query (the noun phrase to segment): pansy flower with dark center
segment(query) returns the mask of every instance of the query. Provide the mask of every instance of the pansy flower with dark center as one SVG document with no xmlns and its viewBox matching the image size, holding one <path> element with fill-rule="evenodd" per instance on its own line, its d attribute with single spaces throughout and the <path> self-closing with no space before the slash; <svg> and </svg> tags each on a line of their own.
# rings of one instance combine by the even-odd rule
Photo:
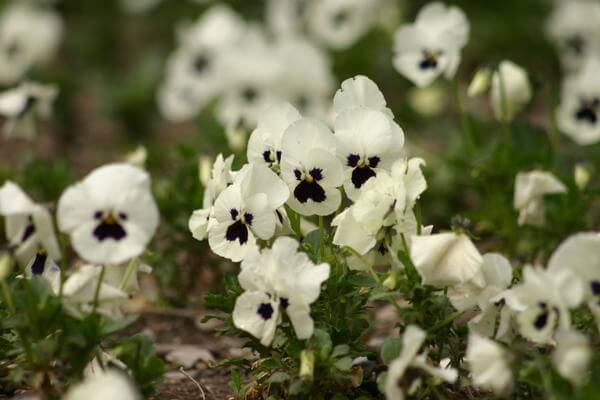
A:
<svg viewBox="0 0 600 400">
<path fill-rule="evenodd" d="M 9 242 L 10 246 L 14 248 L 14 255 L 21 266 L 26 266 L 39 250 L 47 254 L 49 259 L 60 260 L 61 254 L 55 233 L 52 216 L 44 206 L 34 203 L 20 187 L 11 181 L 6 181 L 0 188 L 0 215 L 5 217 L 5 234 Z"/>
<path fill-rule="evenodd" d="M 320 0 L 318 1 L 312 1 L 308 6 L 307 18 L 310 30 L 319 40 L 328 46 L 339 50 L 347 48 L 367 32 L 376 22 L 375 16 L 381 3 L 376 0 Z"/>
<path fill-rule="evenodd" d="M 13 2 L 4 7 L 0 16 L 0 84 L 9 85 L 17 82 L 26 75 L 31 68 L 48 62 L 54 55 L 60 45 L 64 30 L 64 24 L 61 16 L 50 7 L 41 6 L 27 2 Z"/>
<path fill-rule="evenodd" d="M 205 184 L 205 188 L 203 200 L 203 204 L 201 209 L 194 210 L 188 222 L 188 227 L 191 232 L 193 237 L 198 240 L 204 240 L 207 235 L 213 206 L 216 199 L 225 188 L 233 182 L 233 176 L 231 168 L 233 162 L 234 156 L 232 155 L 224 159 L 221 153 L 216 158 L 211 169 L 209 180 Z"/>
<path fill-rule="evenodd" d="M 38 118 L 47 118 L 51 112 L 51 106 L 58 93 L 57 88 L 52 85 L 45 85 L 29 82 L 25 82 L 18 86 L 0 93 L 0 116 L 6 118 L 4 129 L 5 133 L 9 136 L 17 136 L 31 139 L 35 134 L 35 120 Z"/>
<path fill-rule="evenodd" d="M 550 258 L 548 264 L 549 271 L 560 273 L 565 270 L 574 273 L 582 283 L 583 298 L 594 315 L 597 321 L 600 321 L 600 235 L 596 232 L 586 232 L 573 235 L 564 240 L 554 252 Z"/>
<path fill-rule="evenodd" d="M 234 325 L 260 339 L 263 345 L 269 346 L 273 340 L 276 328 L 280 322 L 282 313 L 287 314 L 299 339 L 303 340 L 312 337 L 314 324 L 310 314 L 310 306 L 319 296 L 321 284 L 329 277 L 330 268 L 328 264 L 314 265 L 305 253 L 298 252 L 299 243 L 294 239 L 287 237 L 281 237 L 274 242 L 272 248 L 260 250 L 255 246 L 250 250 L 241 265 L 241 271 L 238 277 L 240 284 L 245 292 L 237 298 L 233 314 Z"/>
<path fill-rule="evenodd" d="M 458 371 L 453 368 L 449 368 L 437 367 L 428 363 L 427 351 L 419 353 L 425 342 L 426 334 L 422 329 L 415 325 L 408 325 L 405 330 L 402 337 L 402 346 L 399 356 L 390 363 L 388 370 L 385 386 L 385 391 L 386 399 L 390 400 L 405 399 L 405 393 L 410 395 L 420 380 L 427 375 L 431 375 L 434 377 L 449 383 L 455 382 L 458 376 Z"/>
<path fill-rule="evenodd" d="M 414 23 L 402 26 L 395 32 L 395 55 L 393 61 L 395 69 L 419 87 L 427 86 L 442 74 L 448 79 L 453 79 L 461 58 L 461 50 L 466 45 L 469 33 L 469 24 L 462 10 L 453 6 L 448 7 L 439 1 L 427 5 L 421 9 Z"/>
<path fill-rule="evenodd" d="M 215 221 L 208 227 L 208 238 L 211 249 L 217 254 L 235 261 L 241 261 L 249 249 L 255 245 L 257 237 L 264 240 L 270 239 L 273 235 L 278 222 L 276 210 L 284 204 L 290 194 L 287 187 L 275 173 L 262 164 L 257 165 L 247 164 L 236 176 L 234 182 L 220 193 L 214 204 L 214 211 L 211 217 Z"/>
<path fill-rule="evenodd" d="M 556 112 L 557 124 L 560 130 L 579 145 L 591 145 L 600 142 L 600 77 L 598 73 L 600 69 L 600 57 L 590 56 L 578 72 L 570 75 L 565 79 L 562 87 L 561 102 Z"/>
<path fill-rule="evenodd" d="M 282 63 L 271 40 L 266 36 L 265 32 L 255 27 L 247 27 L 242 36 L 235 44 L 221 53 L 217 60 L 216 67 L 223 87 L 216 109 L 216 117 L 223 125 L 232 128 L 242 123 L 242 128 L 249 131 L 254 128 L 266 109 L 276 103 L 278 99 L 277 86 L 281 75 L 286 73 L 282 69 Z"/>
<path fill-rule="evenodd" d="M 252 133 L 248 141 L 247 152 L 248 162 L 255 164 L 264 164 L 268 167 L 278 171 L 278 167 L 281 161 L 282 154 L 281 145 L 282 136 L 285 131 L 292 123 L 301 118 L 300 114 L 290 103 L 278 103 L 267 109 L 259 118 L 257 127 Z"/>
<path fill-rule="evenodd" d="M 578 70 L 585 62 L 588 57 L 595 55 L 600 47 L 600 32 L 597 27 L 600 26 L 600 3 L 593 1 L 561 1 L 553 4 L 553 9 L 546 22 L 546 32 L 550 39 L 558 50 L 563 67 L 570 72 Z"/>
<path fill-rule="evenodd" d="M 277 91 L 281 98 L 288 99 L 300 112 L 304 116 L 324 119 L 328 117 L 331 100 L 331 94 L 334 88 L 335 80 L 332 69 L 331 55 L 304 35 L 284 36 L 278 39 L 276 49 L 282 64 L 282 77 L 277 86 Z M 310 68 L 305 67 L 310 64 Z"/>
<path fill-rule="evenodd" d="M 61 280 L 61 273 L 60 269 L 56 263 L 43 248 L 39 248 L 25 268 L 25 276 L 29 279 L 33 277 L 40 277 L 46 280 L 52 289 L 54 293 L 58 294 Z"/>
<path fill-rule="evenodd" d="M 358 197 L 359 191 L 367 181 L 377 175 L 377 171 L 390 168 L 391 162 L 398 158 L 402 151 L 402 143 L 395 139 L 394 127 L 387 115 L 379 111 L 363 108 L 358 108 L 345 111 L 338 115 L 335 122 L 335 136 L 337 144 L 337 155 L 344 166 L 346 177 L 344 187 L 346 193 L 350 199 L 354 200 Z"/>
<path fill-rule="evenodd" d="M 150 189 L 150 178 L 144 170 L 133 165 L 116 163 L 101 167 L 93 171 L 81 181 L 67 188 L 58 202 L 57 219 L 60 230 L 70 235 L 73 248 L 86 261 L 98 264 L 119 264 L 138 256 L 142 253 L 153 236 L 159 221 L 158 210 Z"/>
<path fill-rule="evenodd" d="M 317 120 L 308 118 L 302 118 L 291 125 L 284 134 L 282 144 L 281 176 L 290 189 L 291 194 L 288 204 L 295 211 L 303 215 L 327 215 L 335 211 L 341 202 L 341 194 L 337 188 L 342 184 L 344 179 L 342 165 L 335 155 L 336 142 L 330 130 L 324 124 Z"/>
<path fill-rule="evenodd" d="M 188 120 L 192 118 L 212 100 L 223 91 L 224 81 L 220 76 L 218 63 L 222 53 L 239 41 L 245 29 L 245 25 L 243 21 L 235 12 L 225 5 L 220 4 L 209 8 L 193 23 L 178 28 L 178 47 L 167 60 L 165 78 L 159 88 L 158 99 L 159 108 L 164 117 L 175 122 Z"/>
<path fill-rule="evenodd" d="M 571 323 L 570 310 L 579 306 L 584 298 L 585 290 L 583 283 L 572 270 L 557 268 L 551 264 L 551 268 L 546 269 L 527 266 L 523 269 L 523 281 L 502 293 L 501 297 L 505 299 L 506 305 L 516 313 L 516 319 L 519 333 L 528 340 L 541 344 L 553 343 L 553 339 L 556 329 L 569 329 Z"/>
</svg>

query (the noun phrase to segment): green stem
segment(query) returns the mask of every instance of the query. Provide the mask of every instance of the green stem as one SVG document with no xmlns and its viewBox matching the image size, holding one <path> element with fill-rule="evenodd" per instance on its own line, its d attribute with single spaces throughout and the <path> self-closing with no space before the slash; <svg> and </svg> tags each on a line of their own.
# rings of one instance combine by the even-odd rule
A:
<svg viewBox="0 0 600 400">
<path fill-rule="evenodd" d="M 34 367 L 34 361 L 30 343 L 27 337 L 24 333 L 22 329 L 18 328 L 16 330 L 23 347 L 27 361 Z M 0 281 L 1 290 L 6 303 L 9 309 L 12 314 L 16 314 L 16 309 L 13 302 L 11 293 L 9 288 L 5 281 Z M 22 279 L 27 280 L 27 277 Z"/>
<path fill-rule="evenodd" d="M 324 225 L 323 216 L 319 216 L 318 218 L 319 228 L 319 252 L 320 260 L 323 260 L 324 254 L 325 239 L 324 235 Z"/>
<path fill-rule="evenodd" d="M 474 155 L 476 151 L 476 147 L 474 139 L 472 130 L 469 122 L 468 117 L 465 111 L 460 94 L 460 89 L 458 79 L 454 79 L 454 86 L 456 103 L 460 118 L 461 129 L 466 147 L 466 149 L 469 155 Z"/>
<path fill-rule="evenodd" d="M 387 288 L 384 287 L 381 279 L 373 268 L 373 265 L 364 258 L 364 256 L 359 253 L 354 249 L 347 246 L 344 248 L 348 250 L 356 257 L 367 267 L 369 272 L 373 278 L 384 291 L 388 300 L 396 309 L 399 313 L 403 311 L 402 307 L 398 303 L 392 294 L 388 292 Z"/>
<path fill-rule="evenodd" d="M 447 325 L 453 323 L 453 322 L 464 314 L 464 311 L 458 311 L 451 314 L 446 318 L 426 331 L 429 333 L 433 333 Z"/>
<path fill-rule="evenodd" d="M 410 253 L 407 241 L 405 236 L 404 233 L 401 233 L 401 239 L 404 250 L 408 256 Z"/>
<path fill-rule="evenodd" d="M 95 291 L 94 296 L 92 314 L 96 313 L 97 308 L 98 304 L 101 287 L 103 283 L 103 281 L 105 274 L 105 265 L 102 265 Z"/>
<path fill-rule="evenodd" d="M 136 268 L 137 263 L 137 259 L 134 258 L 129 262 L 126 270 L 120 282 L 118 289 L 123 291 L 128 282 L 132 274 Z"/>
<path fill-rule="evenodd" d="M 12 298 L 9 287 L 8 286 L 4 280 L 3 279 L 0 283 L 3 295 L 6 303 L 11 313 L 13 314 L 16 312 L 14 304 L 12 300 Z"/>
</svg>

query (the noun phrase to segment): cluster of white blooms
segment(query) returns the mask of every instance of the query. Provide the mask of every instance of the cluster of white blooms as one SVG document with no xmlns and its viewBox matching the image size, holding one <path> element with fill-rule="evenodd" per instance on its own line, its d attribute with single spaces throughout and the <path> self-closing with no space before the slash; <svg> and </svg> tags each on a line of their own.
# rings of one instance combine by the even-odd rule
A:
<svg viewBox="0 0 600 400">
<path fill-rule="evenodd" d="M 341 50 L 349 47 L 368 32 L 373 26 L 381 22 L 384 16 L 378 11 L 393 12 L 394 5 L 392 1 L 384 0 L 267 0 L 266 21 L 274 33 L 281 35 L 307 35 L 324 45 L 337 50 Z"/>
<path fill-rule="evenodd" d="M 83 317 L 94 310 L 111 318 L 120 318 L 122 301 L 139 289 L 137 277 L 138 272 L 151 272 L 151 268 L 138 259 L 153 236 L 159 221 L 159 214 L 151 192 L 149 176 L 144 170 L 129 164 L 110 164 L 97 169 L 80 182 L 68 188 L 59 199 L 56 214 L 59 230 L 69 235 L 71 245 L 78 255 L 88 264 L 80 266 L 70 273 L 60 270 L 57 263 L 62 257 L 54 226 L 52 215 L 47 208 L 32 201 L 15 183 L 8 181 L 0 188 L 0 213 L 5 219 L 5 229 L 12 253 L 25 270 L 25 277 L 40 276 L 47 280 L 55 294 L 61 294 L 66 310 L 76 317 Z M 66 279 L 62 279 L 62 274 L 67 274 Z"/>
<path fill-rule="evenodd" d="M 246 22 L 232 10 L 224 5 L 215 5 L 207 10 L 195 23 L 181 26 L 177 34 L 179 46 L 167 61 L 165 78 L 159 90 L 158 102 L 164 116 L 173 121 L 184 121 L 192 118 L 212 101 L 217 99 L 216 114 L 221 123 L 230 130 L 255 127 L 260 114 L 268 107 L 289 98 L 306 115 L 324 117 L 328 111 L 325 106 L 334 84 L 329 58 L 326 52 L 303 36 L 280 35 L 272 38 L 262 26 Z"/>
<path fill-rule="evenodd" d="M 556 2 L 555 7 L 547 23 L 547 32 L 549 37 L 557 47 L 566 73 L 562 86 L 561 100 L 556 113 L 558 127 L 575 142 L 580 145 L 590 145 L 600 141 L 600 79 L 597 74 L 600 67 L 600 5 L 597 1 L 589 0 L 574 0 L 566 2 Z"/>
<path fill-rule="evenodd" d="M 250 137 L 247 149 L 248 162 L 238 171 L 232 171 L 233 155 L 226 159 L 219 155 L 206 182 L 202 209 L 194 211 L 189 221 L 189 228 L 195 238 L 201 240 L 207 238 L 212 251 L 233 261 L 242 261 L 240 280 L 247 292 L 244 296 L 258 301 L 268 294 L 274 319 L 261 317 L 262 325 L 255 325 L 256 309 L 250 316 L 247 309 L 236 308 L 235 320 L 238 326 L 270 343 L 277 323 L 279 297 L 295 305 L 288 288 L 278 289 L 280 278 L 270 273 L 254 276 L 252 285 L 244 283 L 249 258 L 258 258 L 257 239 L 270 240 L 276 236 L 292 233 L 290 212 L 300 219 L 336 214 L 331 225 L 337 228 L 332 242 L 341 247 L 351 248 L 354 253 L 348 260 L 352 267 L 363 269 L 367 267 L 362 258 L 375 262 L 376 255 L 385 255 L 389 264 L 397 260 L 395 255 L 407 238 L 421 231 L 413 209 L 418 198 L 427 186 L 421 168 L 424 162 L 420 158 L 406 159 L 403 154 L 404 135 L 376 84 L 365 76 L 357 76 L 343 82 L 333 99 L 334 120 L 333 132 L 326 123 L 312 117 L 305 117 L 289 103 L 275 104 L 263 113 Z M 315 283 L 314 294 L 303 300 L 301 312 L 307 312 L 309 304 L 317 298 L 320 284 L 328 274 L 323 274 L 324 278 Z M 272 250 L 263 252 L 260 258 L 271 259 L 276 253 L 274 244 Z M 293 321 L 300 309 L 291 306 L 286 310 Z M 297 245 L 280 239 L 276 243 L 296 249 Z M 305 331 L 293 323 L 299 337 L 306 338 Z M 302 274 L 303 267 L 292 265 L 297 270 L 286 274 Z M 352 204 L 344 209 L 343 193 Z"/>
<path fill-rule="evenodd" d="M 25 81 L 30 70 L 49 62 L 57 51 L 62 39 L 64 27 L 62 18 L 48 6 L 25 1 L 14 1 L 4 7 L 0 16 L 0 86 L 17 85 L 0 93 L 0 115 L 4 120 L 4 131 L 7 137 L 20 137 L 32 139 L 36 131 L 35 126 L 36 118 L 47 118 L 51 112 L 51 107 L 59 90 L 54 86 Z"/>
</svg>

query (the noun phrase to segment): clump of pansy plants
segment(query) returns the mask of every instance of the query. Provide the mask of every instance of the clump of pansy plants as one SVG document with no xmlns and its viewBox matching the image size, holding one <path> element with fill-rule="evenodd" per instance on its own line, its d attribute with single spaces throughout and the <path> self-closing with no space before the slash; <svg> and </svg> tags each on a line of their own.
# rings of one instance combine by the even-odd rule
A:
<svg viewBox="0 0 600 400">
<path fill-rule="evenodd" d="M 236 359 L 228 362 L 246 371 L 253 378 L 245 386 L 236 378 L 231 384 L 241 396 L 293 396 L 402 399 L 406 396 L 434 395 L 443 398 L 490 395 L 503 396 L 522 390 L 539 393 L 558 380 L 566 391 L 571 383 L 576 389 L 591 379 L 592 340 L 598 340 L 594 321 L 598 316 L 600 235 L 590 232 L 571 235 L 554 251 L 546 265 L 517 266 L 500 253 L 480 253 L 464 220 L 456 220 L 448 231 L 424 224 L 419 199 L 427 189 L 424 159 L 407 156 L 404 134 L 375 82 L 360 74 L 343 82 L 333 98 L 333 124 L 304 116 L 287 102 L 266 109 L 249 138 L 246 163 L 238 171 L 232 169 L 233 156 L 216 158 L 207 185 L 202 209 L 194 210 L 188 224 L 194 239 L 207 240 L 212 252 L 240 264 L 239 275 L 226 278 L 226 294 L 207 295 L 207 304 L 223 313 L 208 317 L 225 320 L 221 333 L 244 337 L 256 356 L 252 360 Z M 549 172 L 533 171 L 517 175 L 514 204 L 520 225 L 542 226 L 545 221 L 544 195 L 565 193 L 568 188 Z M 373 315 L 382 302 L 397 312 L 397 328 L 379 347 L 379 354 L 366 340 L 371 330 L 378 329 Z"/>
<path fill-rule="evenodd" d="M 213 100 L 235 155 L 216 155 L 210 168 L 202 167 L 203 207 L 191 211 L 188 224 L 192 238 L 207 242 L 211 252 L 240 267 L 225 277 L 224 292 L 207 294 L 208 318 L 222 320 L 217 334 L 243 338 L 251 356 L 222 361 L 231 371 L 230 387 L 238 399 L 312 398 L 401 400 L 405 398 L 597 398 L 600 360 L 594 352 L 600 341 L 600 232 L 545 229 L 562 201 L 576 203 L 577 210 L 589 209 L 595 198 L 586 191 L 592 172 L 580 163 L 568 182 L 558 167 L 520 168 L 509 176 L 514 185 L 509 198 L 497 196 L 495 184 L 510 162 L 513 122 L 534 94 L 526 69 L 509 60 L 480 68 L 466 91 L 470 98 L 489 92 L 490 107 L 503 135 L 491 149 L 481 149 L 483 140 L 473 135 L 472 119 L 464 112 L 457 72 L 471 26 L 463 10 L 437 2 L 423 6 L 413 22 L 399 26 L 394 35 L 392 67 L 421 89 L 442 77 L 454 83 L 461 120 L 463 158 L 472 158 L 473 169 L 466 167 L 474 182 L 489 178 L 482 200 L 499 199 L 512 212 L 510 221 L 485 221 L 496 227 L 511 227 L 510 233 L 539 234 L 549 251 L 518 258 L 480 249 L 501 247 L 475 236 L 470 220 L 459 217 L 439 227 L 427 223 L 430 210 L 423 206 L 430 182 L 438 172 L 410 150 L 411 132 L 405 134 L 375 80 L 359 74 L 343 81 L 331 99 L 334 80 L 326 53 L 307 37 L 339 51 L 358 39 L 375 21 L 370 15 L 386 2 L 349 0 L 315 1 L 268 1 L 267 14 L 274 37 L 221 4 L 210 8 L 196 23 L 182 28 L 158 93 L 159 109 L 169 121 L 189 120 Z M 115 340 L 113 335 L 136 320 L 123 305 L 140 290 L 137 276 L 153 272 L 144 260 L 160 219 L 149 175 L 140 165 L 138 152 L 127 161 L 99 167 L 68 188 L 51 204 L 36 203 L 15 181 L 5 181 L 0 188 L 0 214 L 3 218 L 6 244 L 0 255 L 0 350 L 0 389 L 29 386 L 50 398 L 136 399 L 149 394 L 162 373 L 162 364 L 144 335 Z M 557 4 L 546 29 L 560 51 L 566 73 L 559 105 L 553 113 L 551 145 L 555 148 L 557 129 L 583 147 L 600 141 L 600 5 L 581 0 Z M 52 85 L 24 82 L 0 95 L 0 107 L 7 135 L 34 136 L 36 118 L 47 116 L 58 91 Z M 2 62 L 21 66 L 0 74 L 2 81 L 12 83 L 50 55 L 31 44 L 44 37 L 53 51 L 62 32 L 62 22 L 53 14 L 35 13 L 29 7 L 8 9 L 22 20 L 39 20 L 46 34 L 22 34 L 18 45 L 33 53 L 25 61 L 8 48 Z M 382 333 L 378 317 L 391 309 L 393 327 Z"/>
<path fill-rule="evenodd" d="M 0 188 L 0 214 L 3 218 L 7 245 L 0 258 L 0 281 L 3 297 L 1 312 L 2 345 L 4 349 L 2 387 L 9 390 L 26 384 L 48 398 L 78 398 L 76 388 L 66 393 L 67 387 L 83 378 L 87 380 L 108 379 L 105 373 L 115 366 L 123 373 L 113 374 L 137 396 L 138 390 L 131 384 L 127 374 L 137 378 L 142 392 L 148 394 L 163 372 L 162 361 L 155 355 L 148 338 L 139 336 L 117 339 L 111 335 L 125 328 L 135 321 L 136 316 L 124 312 L 125 302 L 139 291 L 138 274 L 152 273 L 152 268 L 143 262 L 143 255 L 158 226 L 159 214 L 151 189 L 150 176 L 141 168 L 128 163 L 114 163 L 98 168 L 65 190 L 55 205 L 37 203 L 14 182 L 6 181 Z M 67 261 L 71 251 L 77 256 L 71 265 Z"/>
</svg>

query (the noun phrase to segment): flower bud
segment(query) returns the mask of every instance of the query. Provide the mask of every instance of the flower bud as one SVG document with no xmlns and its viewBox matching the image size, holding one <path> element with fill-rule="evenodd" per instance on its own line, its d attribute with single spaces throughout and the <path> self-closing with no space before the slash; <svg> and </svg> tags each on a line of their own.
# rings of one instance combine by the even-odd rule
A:
<svg viewBox="0 0 600 400">
<path fill-rule="evenodd" d="M 467 90 L 468 97 L 474 97 L 482 95 L 489 89 L 491 82 L 491 72 L 489 68 L 480 68 L 475 74 Z"/>
<path fill-rule="evenodd" d="M 313 380 L 314 371 L 315 355 L 312 350 L 303 350 L 300 355 L 300 371 L 299 375 L 301 379 L 309 380 Z"/>
<path fill-rule="evenodd" d="M 245 147 L 247 140 L 247 132 L 243 128 L 237 127 L 229 127 L 225 129 L 226 140 L 227 139 L 229 147 L 235 152 L 238 153 L 243 151 Z"/>
<path fill-rule="evenodd" d="M 414 88 L 409 92 L 408 97 L 409 104 L 416 112 L 425 117 L 438 115 L 444 110 L 447 102 L 447 98 L 445 92 L 438 86 L 433 85 L 425 88 Z"/>
<path fill-rule="evenodd" d="M 0 255 L 0 281 L 4 280 L 9 276 L 12 269 L 13 264 L 13 260 L 12 258 L 9 254 L 5 253 Z"/>
<path fill-rule="evenodd" d="M 390 290 L 394 290 L 396 288 L 397 282 L 397 278 L 396 273 L 392 272 L 388 275 L 388 277 L 383 281 L 383 285 L 386 289 Z"/>
<path fill-rule="evenodd" d="M 203 154 L 199 157 L 198 166 L 198 175 L 200 183 L 204 186 L 206 186 L 210 179 L 213 161 L 210 155 Z"/>
<path fill-rule="evenodd" d="M 576 185 L 579 189 L 583 191 L 586 187 L 590 180 L 591 174 L 588 168 L 581 164 L 577 164 L 574 169 L 574 178 Z"/>
<path fill-rule="evenodd" d="M 147 150 L 144 145 L 140 145 L 134 150 L 126 154 L 125 159 L 126 163 L 132 164 L 141 168 L 144 168 L 147 160 Z"/>
</svg>

